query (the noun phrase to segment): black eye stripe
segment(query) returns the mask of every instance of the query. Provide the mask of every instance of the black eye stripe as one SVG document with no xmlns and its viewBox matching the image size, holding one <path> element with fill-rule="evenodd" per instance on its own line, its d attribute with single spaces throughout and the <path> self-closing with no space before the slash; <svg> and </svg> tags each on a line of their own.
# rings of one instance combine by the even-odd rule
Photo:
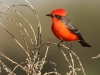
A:
<svg viewBox="0 0 100 75">
<path fill-rule="evenodd" d="M 58 19 L 61 19 L 62 17 L 63 16 L 56 15 L 54 16 Z"/>
<path fill-rule="evenodd" d="M 56 15 L 54 16 L 57 18 L 58 18 L 62 16 Z"/>
</svg>

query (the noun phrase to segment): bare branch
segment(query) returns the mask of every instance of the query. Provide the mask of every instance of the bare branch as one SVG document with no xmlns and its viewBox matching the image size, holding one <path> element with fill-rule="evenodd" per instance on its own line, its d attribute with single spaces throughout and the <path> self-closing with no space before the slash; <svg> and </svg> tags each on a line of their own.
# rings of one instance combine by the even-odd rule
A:
<svg viewBox="0 0 100 75">
<path fill-rule="evenodd" d="M 23 69 L 23 66 L 22 66 L 16 62 L 12 60 L 1 52 L 0 51 L 0 55 L 13 63 L 17 65 Z"/>
<path fill-rule="evenodd" d="M 92 59 L 99 58 L 100 58 L 100 54 L 96 55 L 98 56 L 92 57 Z"/>
<path fill-rule="evenodd" d="M 34 10 L 34 12 L 33 12 L 36 18 L 38 25 L 38 36 L 37 45 L 41 45 L 41 40 L 42 42 L 41 37 L 41 31 L 42 33 L 41 28 L 40 20 L 39 20 L 37 12 L 35 11 L 33 5 L 31 5 L 31 4 L 28 0 L 24 0 L 31 6 L 32 10 Z"/>
<path fill-rule="evenodd" d="M 0 59 L 0 63 L 5 71 L 10 75 L 16 75 L 16 74 L 12 72 L 10 68 L 8 68 Z"/>
<path fill-rule="evenodd" d="M 15 39 L 14 35 L 8 31 L 4 25 L 0 22 L 0 24 L 7 32 L 8 33 L 9 33 L 14 40 L 25 52 L 28 56 L 30 55 L 26 52 L 26 50 L 20 43 L 17 39 Z"/>
<path fill-rule="evenodd" d="M 32 26 L 27 19 L 23 16 L 16 10 L 11 7 L 13 7 L 21 5 L 24 5 L 22 4 L 21 4 L 9 6 L 1 2 L 0 1 L 1 4 L 7 7 L 8 8 L 1 12 L 6 12 L 9 8 L 10 9 L 12 10 L 16 13 L 26 21 L 30 27 L 33 33 L 36 44 L 37 44 L 37 41 L 36 36 L 34 30 Z M 26 29 L 21 25 L 22 29 L 23 28 L 27 35 L 30 40 L 30 41 L 34 48 L 34 44 L 28 33 Z M 1 14 L 3 13 L 0 13 L 0 15 Z"/>
<path fill-rule="evenodd" d="M 9 6 L 1 2 L 0 3 L 4 6 L 8 8 L 4 9 L 6 10 L 0 11 L 1 16 L 0 14 L 0 17 L 13 21 L 16 25 L 21 34 L 23 40 L 25 45 L 25 49 L 20 43 L 14 36 L 11 32 L 9 32 L 7 28 L 0 22 L 0 27 L 1 25 L 4 29 L 14 40 L 25 52 L 27 56 L 26 60 L 21 64 L 18 63 L 8 57 L 1 52 L 0 53 L 1 56 L 5 58 L 12 63 L 14 63 L 16 66 L 12 69 L 14 70 L 9 69 L 0 59 L 0 63 L 5 71 L 8 72 L 9 75 L 17 75 L 13 72 L 19 67 L 24 71 L 25 71 L 27 75 L 39 75 L 43 74 L 41 72 L 45 64 L 48 63 L 52 65 L 54 65 L 53 70 L 54 71 L 46 72 L 42 75 L 49 75 L 53 74 L 57 75 L 61 75 L 58 71 L 57 73 L 56 63 L 53 61 L 47 61 L 48 52 L 51 45 L 59 46 L 58 45 L 58 43 L 52 42 L 47 42 L 42 44 L 42 42 L 41 44 L 42 40 L 41 36 L 42 30 L 39 18 L 37 13 L 32 4 L 27 0 L 25 0 L 29 5 L 30 6 L 23 4 L 14 4 L 16 5 Z M 79 58 L 73 51 L 69 52 L 70 59 L 68 59 L 67 55 L 66 55 L 62 49 L 61 48 L 61 53 L 62 53 L 65 59 L 68 63 L 68 64 L 70 71 L 65 73 L 67 74 L 65 75 L 77 75 L 78 70 L 79 71 L 82 71 L 83 73 L 83 75 L 87 75 L 86 74 L 83 67 L 81 62 Z M 16 7 L 17 6 L 23 6 L 28 8 L 32 11 L 35 16 L 37 23 L 38 30 L 37 28 L 38 33 L 37 34 L 39 36 L 36 36 L 36 34 L 33 28 L 29 21 L 21 14 L 16 10 L 12 7 Z M 30 36 L 28 32 L 24 26 L 19 22 L 16 20 L 11 16 L 6 13 L 7 9 L 8 11 L 9 9 L 13 10 L 18 15 L 28 24 L 31 29 L 34 36 L 35 43 L 34 43 L 32 38 Z M 30 51 L 28 47 L 28 45 L 25 38 L 23 33 L 21 29 L 22 27 L 23 29 L 30 41 L 34 48 L 34 50 L 32 50 L 31 54 L 30 54 L 29 50 Z M 40 49 L 44 46 L 46 46 L 46 51 L 43 58 L 40 59 Z M 75 61 L 73 57 L 74 57 L 78 60 L 79 64 L 80 67 L 78 69 L 75 65 Z M 61 47 L 66 48 L 64 49 L 71 50 L 68 47 L 62 44 L 61 43 Z M 3 17 L 3 15 L 1 14 L 5 14 L 6 16 L 7 17 Z M 23 65 L 24 63 L 24 67 Z"/>
<path fill-rule="evenodd" d="M 72 51 L 73 54 L 77 59 L 79 63 L 79 64 L 81 67 L 83 74 L 86 75 L 86 74 L 83 67 L 81 62 L 78 56 Z"/>
</svg>

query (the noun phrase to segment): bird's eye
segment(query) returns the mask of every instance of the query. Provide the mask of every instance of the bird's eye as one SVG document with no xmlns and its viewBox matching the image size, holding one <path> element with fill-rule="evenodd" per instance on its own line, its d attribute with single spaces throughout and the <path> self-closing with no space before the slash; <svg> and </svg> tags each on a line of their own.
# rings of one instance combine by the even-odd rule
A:
<svg viewBox="0 0 100 75">
<path fill-rule="evenodd" d="M 61 19 L 61 16 L 57 15 L 54 16 L 58 19 Z"/>
</svg>

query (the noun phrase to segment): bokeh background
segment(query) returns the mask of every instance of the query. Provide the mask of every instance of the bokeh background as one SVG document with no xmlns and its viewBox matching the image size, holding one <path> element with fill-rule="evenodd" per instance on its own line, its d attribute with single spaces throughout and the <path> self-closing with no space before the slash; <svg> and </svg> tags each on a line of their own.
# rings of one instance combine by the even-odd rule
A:
<svg viewBox="0 0 100 75">
<path fill-rule="evenodd" d="M 92 57 L 97 56 L 100 52 L 100 0 L 29 0 L 29 1 L 34 7 L 38 14 L 42 27 L 42 43 L 43 43 L 47 42 L 49 38 L 55 42 L 59 42 L 59 41 L 53 34 L 51 30 L 51 26 L 52 22 L 50 18 L 44 15 L 51 13 L 51 11 L 58 8 L 62 8 L 66 9 L 71 20 L 77 27 L 81 32 L 84 38 L 92 47 L 93 48 L 85 48 L 81 46 L 78 42 L 74 42 L 73 45 L 73 50 L 79 57 L 82 63 L 84 68 L 87 75 L 100 75 L 100 58 L 94 59 L 92 59 Z M 9 57 L 19 63 L 26 60 L 26 55 L 23 50 L 19 47 L 8 33 L 0 26 L 0 52 L 2 52 Z M 68 63 L 65 60 L 61 52 L 57 46 L 51 46 L 49 50 L 49 54 L 48 55 L 47 60 L 54 61 L 57 65 L 57 71 L 63 75 L 65 75 L 65 73 L 69 71 L 68 67 Z M 18 6 L 13 8 L 15 9 L 21 13 L 24 17 L 28 19 L 31 24 L 32 24 L 34 28 L 36 33 L 37 33 L 37 24 L 34 15 L 32 11 L 25 7 Z M 14 23 L 11 21 L 0 17 L 0 22 L 5 25 L 5 26 L 18 40 L 24 46 L 20 33 Z M 13 11 L 11 10 L 9 10 L 5 12 L 7 13 L 13 17 L 18 21 L 22 23 L 25 28 L 27 29 L 31 37 L 34 38 L 30 29 L 27 23 Z M 0 0 L 2 2 L 10 6 L 16 4 L 28 4 L 23 0 Z M 53 67 L 52 65 L 48 64 L 47 64 L 43 67 L 45 67 L 42 71 L 42 73 L 52 71 Z M 15 65 L 5 59 L 1 58 L 8 67 L 12 69 L 12 67 Z M 41 58 L 44 56 L 45 52 L 45 47 L 43 47 L 41 51 Z M 28 44 L 30 50 L 34 49 L 33 48 L 26 36 Z M 0 11 L 2 11 L 7 8 L 0 4 Z M 68 50 L 63 49 L 69 58 L 70 59 L 69 55 Z M 80 67 L 76 59 L 75 63 L 75 67 Z M 3 70 L 2 71 L 0 74 L 1 75 L 6 75 Z M 16 71 L 18 75 L 20 75 L 20 71 Z M 78 75 L 83 75 L 82 72 L 79 72 Z M 3 13 L 2 16 L 4 16 Z M 64 42 L 63 44 L 65 44 Z"/>
</svg>

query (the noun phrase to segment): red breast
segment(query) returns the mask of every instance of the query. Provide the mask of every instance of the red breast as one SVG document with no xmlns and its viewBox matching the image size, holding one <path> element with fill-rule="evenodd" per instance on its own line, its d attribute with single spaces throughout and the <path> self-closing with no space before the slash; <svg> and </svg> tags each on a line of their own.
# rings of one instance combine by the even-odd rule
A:
<svg viewBox="0 0 100 75">
<path fill-rule="evenodd" d="M 59 20 L 53 19 L 55 20 L 52 25 L 52 30 L 54 34 L 58 39 L 66 41 L 72 41 L 79 40 L 78 37 L 69 30 L 67 29 L 66 25 Z"/>
</svg>

